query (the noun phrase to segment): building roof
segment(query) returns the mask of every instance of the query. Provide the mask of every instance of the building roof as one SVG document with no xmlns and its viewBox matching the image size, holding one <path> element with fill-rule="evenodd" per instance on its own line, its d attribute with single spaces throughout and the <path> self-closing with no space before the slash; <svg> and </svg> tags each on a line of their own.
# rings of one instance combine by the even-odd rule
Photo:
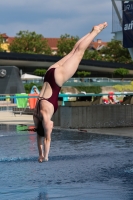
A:
<svg viewBox="0 0 133 200">
<path fill-rule="evenodd" d="M 61 38 L 44 38 L 47 40 L 48 44 L 51 48 L 53 50 L 57 50 L 57 46 L 58 42 L 60 39 Z"/>
<path fill-rule="evenodd" d="M 97 41 L 93 41 L 89 46 L 89 49 L 100 50 L 102 47 L 107 46 L 107 42 L 103 42 L 101 39 L 97 39 Z M 58 48 L 57 47 L 58 41 L 61 39 L 59 38 L 44 38 L 47 40 L 49 47 L 50 45 L 51 50 L 57 50 Z M 10 37 L 5 34 L 7 33 L 4 33 L 0 35 L 4 38 L 6 38 L 6 41 L 10 44 L 11 44 L 15 37 Z"/>
<path fill-rule="evenodd" d="M 0 35 L 4 38 L 8 38 L 9 37 L 5 34 L 7 33 L 3 33 Z"/>
<path fill-rule="evenodd" d="M 96 50 L 100 50 L 102 47 L 107 46 L 107 42 L 103 42 L 101 39 L 97 39 L 97 41 L 93 41 L 90 46 L 92 48 Z"/>
<path fill-rule="evenodd" d="M 14 37 L 9 37 L 8 36 L 7 41 L 10 45 L 11 43 L 14 39 Z"/>
</svg>

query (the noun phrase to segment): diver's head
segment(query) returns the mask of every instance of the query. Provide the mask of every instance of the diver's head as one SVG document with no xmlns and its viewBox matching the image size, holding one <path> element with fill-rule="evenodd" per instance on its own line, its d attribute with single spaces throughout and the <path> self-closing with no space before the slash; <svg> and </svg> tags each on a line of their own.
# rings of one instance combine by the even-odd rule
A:
<svg viewBox="0 0 133 200">
<path fill-rule="evenodd" d="M 44 129 L 42 123 L 42 121 L 39 121 L 38 126 L 36 130 L 38 135 L 42 137 L 44 137 L 45 133 L 44 135 Z"/>
</svg>

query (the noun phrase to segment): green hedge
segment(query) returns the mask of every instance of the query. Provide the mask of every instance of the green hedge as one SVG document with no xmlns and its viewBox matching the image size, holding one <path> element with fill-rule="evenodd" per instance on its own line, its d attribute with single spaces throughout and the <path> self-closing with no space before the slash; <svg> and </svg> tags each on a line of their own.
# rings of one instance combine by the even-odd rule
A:
<svg viewBox="0 0 133 200">
<path fill-rule="evenodd" d="M 127 92 L 133 92 L 133 80 L 130 84 L 124 85 L 116 85 L 112 87 L 115 88 L 117 91 L 122 92 L 126 91 Z"/>
<path fill-rule="evenodd" d="M 97 94 L 102 92 L 101 87 L 99 86 L 75 86 L 75 87 L 79 92 L 84 91 L 87 93 L 96 93 Z M 34 85 L 36 85 L 40 92 L 42 88 L 42 85 L 37 84 L 33 83 L 29 83 L 24 85 L 25 89 L 25 91 L 28 95 L 30 93 L 31 89 L 33 86 Z"/>
<path fill-rule="evenodd" d="M 84 91 L 87 93 L 96 93 L 97 94 L 102 92 L 102 90 L 100 86 L 77 86 L 75 87 L 79 92 Z"/>
</svg>

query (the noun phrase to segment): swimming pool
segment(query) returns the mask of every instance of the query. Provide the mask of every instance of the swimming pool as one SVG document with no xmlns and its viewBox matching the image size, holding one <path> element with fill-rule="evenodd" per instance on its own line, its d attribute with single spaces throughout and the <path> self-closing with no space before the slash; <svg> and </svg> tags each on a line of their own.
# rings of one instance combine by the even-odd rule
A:
<svg viewBox="0 0 133 200">
<path fill-rule="evenodd" d="M 30 131 L 24 131 L 28 126 L 16 125 L 1 125 L 0 128 L 0 199 L 3 200 L 47 200 L 56 200 L 60 199 L 67 200 L 111 200 L 129 200 L 133 199 L 133 138 L 98 134 L 91 134 L 83 132 L 69 131 L 62 130 L 60 131 L 54 131 L 52 135 L 51 149 L 50 151 L 49 162 L 38 163 L 37 160 L 38 156 L 36 142 L 36 133 Z"/>
</svg>

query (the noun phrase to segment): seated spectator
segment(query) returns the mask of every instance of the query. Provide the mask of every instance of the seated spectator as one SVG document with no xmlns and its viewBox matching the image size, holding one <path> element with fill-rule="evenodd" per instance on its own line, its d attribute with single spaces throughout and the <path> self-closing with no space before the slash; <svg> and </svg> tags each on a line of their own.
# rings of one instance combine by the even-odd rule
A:
<svg viewBox="0 0 133 200">
<path fill-rule="evenodd" d="M 114 100 L 113 96 L 109 95 L 108 96 L 108 103 L 111 104 L 115 104 L 115 100 Z"/>
<path fill-rule="evenodd" d="M 30 94 L 39 94 L 40 93 L 37 87 L 34 85 L 31 90 Z"/>
<path fill-rule="evenodd" d="M 116 102 L 116 97 L 114 96 L 114 92 L 109 92 L 108 99 L 108 103 L 111 104 L 115 104 Z"/>
<path fill-rule="evenodd" d="M 104 98 L 102 100 L 104 104 L 109 104 L 108 99 Z"/>
</svg>

